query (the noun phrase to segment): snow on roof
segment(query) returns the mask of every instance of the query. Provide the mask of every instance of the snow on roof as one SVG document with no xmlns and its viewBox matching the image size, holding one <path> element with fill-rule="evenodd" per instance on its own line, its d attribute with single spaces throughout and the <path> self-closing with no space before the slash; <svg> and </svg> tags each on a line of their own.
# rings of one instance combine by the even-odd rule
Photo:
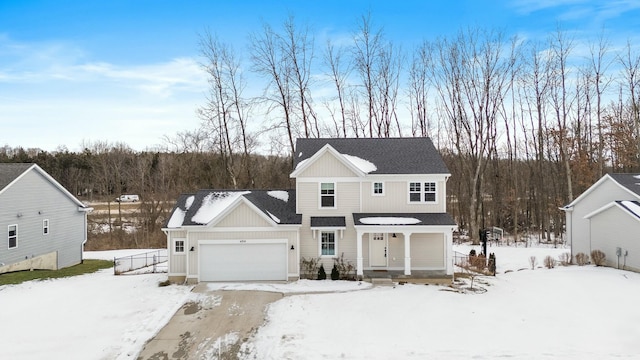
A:
<svg viewBox="0 0 640 360">
<path fill-rule="evenodd" d="M 360 219 L 360 222 L 364 224 L 368 224 L 391 225 L 407 225 L 416 224 L 421 222 L 421 220 L 415 218 L 395 217 L 366 217 Z"/>
<path fill-rule="evenodd" d="M 185 210 L 189 210 L 192 205 L 195 198 L 195 195 L 192 195 L 188 197 L 185 202 Z"/>
<path fill-rule="evenodd" d="M 208 224 L 221 213 L 239 197 L 251 192 L 245 191 L 243 192 L 211 192 L 202 200 L 202 204 L 195 214 L 191 219 L 192 222 L 202 224 Z"/>
<path fill-rule="evenodd" d="M 377 170 L 377 169 L 376 165 L 367 160 L 360 158 L 359 157 L 346 154 L 342 154 L 349 162 L 360 170 L 365 173 L 369 173 Z"/>
<path fill-rule="evenodd" d="M 625 207 L 635 215 L 640 218 L 640 205 L 637 203 L 633 201 L 621 201 L 622 205 Z"/>
<path fill-rule="evenodd" d="M 305 159 L 301 161 L 296 165 L 296 169 L 301 168 L 310 158 L 306 159 Z"/>
<path fill-rule="evenodd" d="M 273 220 L 277 223 L 280 223 L 280 219 L 268 211 L 267 212 L 267 213 L 271 218 Z"/>
<path fill-rule="evenodd" d="M 633 178 L 638 179 L 640 179 L 640 175 L 634 175 Z"/>
<path fill-rule="evenodd" d="M 170 219 L 167 224 L 168 229 L 169 228 L 177 228 L 182 226 L 183 224 L 186 211 L 183 210 L 179 208 L 176 208 Z"/>
<path fill-rule="evenodd" d="M 280 200 L 284 202 L 288 202 L 289 198 L 289 193 L 286 191 L 281 190 L 277 190 L 275 191 L 268 191 L 267 194 L 272 197 Z"/>
</svg>

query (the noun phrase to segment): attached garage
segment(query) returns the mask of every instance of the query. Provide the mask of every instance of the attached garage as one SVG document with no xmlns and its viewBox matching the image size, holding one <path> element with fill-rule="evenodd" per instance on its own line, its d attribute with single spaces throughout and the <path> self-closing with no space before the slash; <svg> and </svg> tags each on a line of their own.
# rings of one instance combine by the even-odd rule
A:
<svg viewBox="0 0 640 360">
<path fill-rule="evenodd" d="M 200 281 L 287 281 L 288 257 L 287 240 L 233 240 L 225 241 L 215 240 L 199 241 L 199 267 Z"/>
</svg>

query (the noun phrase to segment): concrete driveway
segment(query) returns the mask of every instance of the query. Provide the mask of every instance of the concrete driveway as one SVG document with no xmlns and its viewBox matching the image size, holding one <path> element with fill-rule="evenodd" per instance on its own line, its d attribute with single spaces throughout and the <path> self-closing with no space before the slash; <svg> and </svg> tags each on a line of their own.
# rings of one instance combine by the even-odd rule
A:
<svg viewBox="0 0 640 360">
<path fill-rule="evenodd" d="M 205 283 L 195 287 L 193 292 L 201 294 L 197 301 L 188 302 L 180 308 L 165 327 L 152 339 L 144 347 L 137 359 L 142 360 L 206 359 L 214 357 L 220 359 L 236 359 L 242 344 L 247 341 L 252 332 L 256 330 L 264 323 L 266 314 L 265 310 L 267 305 L 283 297 L 282 293 L 258 291 L 209 291 Z"/>
</svg>

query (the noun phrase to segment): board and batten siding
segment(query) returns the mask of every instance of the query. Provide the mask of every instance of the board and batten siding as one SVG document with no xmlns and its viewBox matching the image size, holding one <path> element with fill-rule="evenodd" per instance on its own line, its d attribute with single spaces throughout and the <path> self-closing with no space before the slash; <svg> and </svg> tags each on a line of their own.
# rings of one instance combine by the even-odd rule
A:
<svg viewBox="0 0 640 360">
<path fill-rule="evenodd" d="M 218 228 L 223 227 L 269 227 L 274 226 L 274 222 L 268 220 L 256 213 L 257 212 L 242 201 L 239 205 L 217 223 L 214 226 Z"/>
<path fill-rule="evenodd" d="M 173 275 L 182 275 L 186 274 L 186 254 L 177 253 L 175 252 L 174 241 L 177 239 L 181 239 L 185 240 L 185 251 L 188 251 L 187 244 L 187 231 L 172 230 L 167 232 L 169 261 L 169 265 L 168 272 L 170 277 Z"/>
<path fill-rule="evenodd" d="M 640 220 L 617 206 L 612 206 L 607 209 L 597 214 L 590 218 L 591 240 L 591 250 L 602 250 L 606 256 L 606 265 L 616 268 L 631 270 L 640 272 L 640 239 L 637 237 L 640 232 Z M 621 256 L 618 260 L 616 250 L 620 246 L 623 255 L 625 251 L 628 251 L 628 257 Z"/>
<path fill-rule="evenodd" d="M 373 195 L 373 183 L 378 181 L 364 181 L 362 184 L 361 196 L 362 196 L 362 212 L 396 212 L 400 213 L 404 212 L 425 213 L 433 212 L 438 213 L 446 212 L 446 185 L 445 181 L 428 180 L 429 179 L 407 177 L 405 180 L 382 181 L 384 185 L 384 195 Z M 413 203 L 409 202 L 409 182 L 413 181 L 426 182 L 436 182 L 436 203 Z"/>
<path fill-rule="evenodd" d="M 0 263 L 9 264 L 57 251 L 57 267 L 61 268 L 79 264 L 82 260 L 83 243 L 86 239 L 86 213 L 78 210 L 79 205 L 35 169 L 32 169 L 4 191 L 0 196 Z M 16 248 L 8 249 L 8 225 L 18 225 L 18 242 Z M 44 219 L 49 219 L 49 231 L 48 235 L 43 235 L 43 223 Z"/>
<path fill-rule="evenodd" d="M 333 258 L 344 254 L 345 259 L 355 264 L 356 258 L 356 233 L 353 221 L 353 212 L 359 212 L 360 207 L 359 190 L 360 186 L 359 182 L 342 182 L 336 181 L 336 209 L 323 209 L 319 207 L 319 200 L 320 182 L 297 182 L 297 212 L 302 214 L 302 225 L 300 229 L 300 256 L 306 258 L 313 258 L 320 257 L 319 248 L 319 233 L 314 237 L 310 227 L 310 218 L 318 216 L 335 217 L 344 216 L 346 224 L 346 230 L 342 231 L 342 238 L 339 231 L 336 235 L 337 243 L 337 252 L 335 256 L 324 256 L 321 260 L 328 272 L 333 266 Z M 337 179 L 327 178 L 326 182 L 333 182 Z"/>
<path fill-rule="evenodd" d="M 354 172 L 346 166 L 332 154 L 328 152 L 326 152 L 317 159 L 306 169 L 296 177 L 299 179 L 306 177 L 325 177 L 330 173 L 332 178 L 341 177 L 353 177 L 357 175 Z"/>
<path fill-rule="evenodd" d="M 608 204 L 614 200 L 638 200 L 632 195 L 611 179 L 607 179 L 601 183 L 583 198 L 575 204 L 572 211 L 567 213 L 567 217 L 571 216 L 571 220 L 566 222 L 571 228 L 571 251 L 573 256 L 581 252 L 589 255 L 592 249 L 596 249 L 591 246 L 591 242 L 589 220 L 584 218 L 588 214 Z"/>
</svg>

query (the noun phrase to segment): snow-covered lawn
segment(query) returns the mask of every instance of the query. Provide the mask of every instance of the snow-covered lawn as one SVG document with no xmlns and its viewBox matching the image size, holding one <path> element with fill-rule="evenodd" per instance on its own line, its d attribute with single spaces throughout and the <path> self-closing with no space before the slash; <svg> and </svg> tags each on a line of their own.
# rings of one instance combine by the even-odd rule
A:
<svg viewBox="0 0 640 360">
<path fill-rule="evenodd" d="M 105 269 L 92 274 L 60 279 L 28 282 L 17 285 L 0 286 L 0 355 L 0 359 L 69 359 L 134 359 L 147 340 L 155 335 L 168 321 L 175 312 L 190 296 L 191 287 L 173 285 L 159 288 L 158 283 L 166 279 L 166 274 L 128 275 L 114 276 L 113 269 Z M 126 251 L 85 252 L 85 259 L 108 259 L 142 252 L 140 249 Z"/>
<path fill-rule="evenodd" d="M 495 277 L 483 277 L 480 281 L 487 291 L 481 294 L 451 292 L 440 286 L 408 285 L 358 290 L 369 285 L 355 282 L 305 281 L 288 284 L 211 284 L 210 289 L 255 289 L 290 293 L 305 292 L 309 294 L 288 296 L 270 305 L 268 321 L 244 347 L 250 353 L 246 359 L 444 359 L 509 357 L 519 359 L 571 359 L 638 358 L 640 274 L 613 269 L 584 266 L 529 269 L 529 256 L 536 256 L 539 266 L 547 254 L 555 257 L 568 250 L 548 248 L 493 248 L 488 251 L 496 253 L 499 274 Z M 186 286 L 158 287 L 157 283 L 167 278 L 165 273 L 130 276 L 116 276 L 108 269 L 94 274 L 56 280 L 27 282 L 19 285 L 0 286 L 0 359 L 134 359 L 146 341 L 158 331 L 184 302 L 197 296 Z M 125 255 L 124 251 L 86 253 L 85 258 L 111 258 Z M 455 250 L 468 255 L 469 246 L 457 246 Z M 327 294 L 313 292 L 339 291 Z"/>
</svg>

